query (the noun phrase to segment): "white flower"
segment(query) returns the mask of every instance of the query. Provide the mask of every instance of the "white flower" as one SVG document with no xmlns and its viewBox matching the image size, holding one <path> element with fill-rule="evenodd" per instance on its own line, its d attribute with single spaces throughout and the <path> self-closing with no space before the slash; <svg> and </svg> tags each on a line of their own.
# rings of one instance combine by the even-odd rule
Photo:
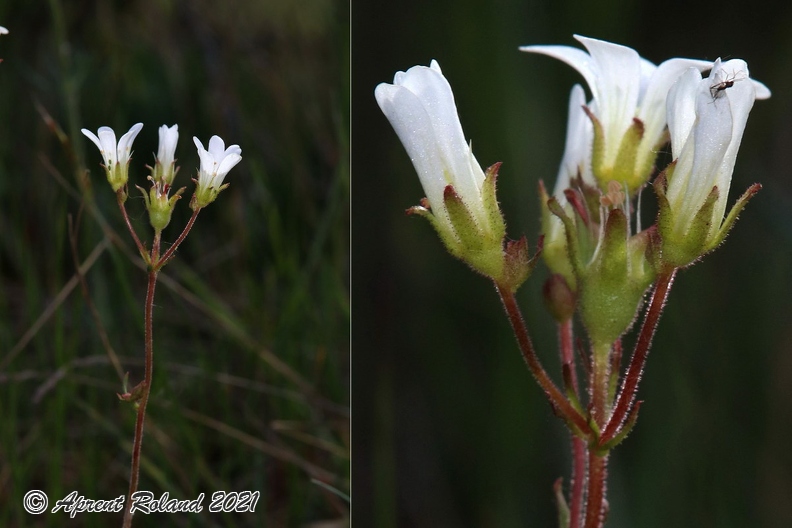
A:
<svg viewBox="0 0 792 528">
<path fill-rule="evenodd" d="M 380 83 L 375 90 L 376 100 L 396 132 L 411 159 L 426 194 L 421 206 L 411 207 L 407 213 L 418 214 L 428 219 L 451 254 L 467 263 L 475 270 L 514 292 L 530 273 L 537 258 L 528 258 L 527 243 L 524 237 L 517 242 L 504 244 L 505 225 L 496 197 L 496 180 L 499 163 L 492 166 L 485 173 L 474 157 L 462 130 L 451 88 L 436 61 L 432 61 L 430 66 L 415 66 L 406 71 L 395 73 L 393 84 Z"/>
<path fill-rule="evenodd" d="M 592 186 L 597 186 L 591 171 L 591 147 L 594 133 L 592 124 L 583 109 L 586 103 L 584 90 L 581 86 L 576 84 L 571 91 L 568 112 L 567 133 L 564 153 L 555 186 L 554 195 L 562 204 L 566 201 L 562 192 L 570 187 L 571 180 L 580 176 L 584 182 Z"/>
<path fill-rule="evenodd" d="M 2 26 L 0 26 L 0 35 L 4 35 L 9 33 L 8 29 Z"/>
<path fill-rule="evenodd" d="M 469 210 L 479 227 L 488 231 L 490 222 L 482 200 L 482 191 L 485 175 L 474 156 L 462 130 L 452 91 L 437 62 L 433 60 L 430 66 L 415 66 L 404 72 L 396 72 L 393 84 L 380 83 L 375 90 L 375 98 L 399 137 L 414 165 L 435 218 L 446 227 L 453 230 L 444 199 L 444 191 L 450 184 Z"/>
<path fill-rule="evenodd" d="M 223 183 L 226 175 L 233 167 L 241 161 L 241 148 L 237 145 L 232 145 L 226 148 L 223 140 L 217 136 L 211 136 L 208 150 L 204 149 L 203 145 L 196 136 L 193 139 L 198 151 L 200 162 L 199 176 L 196 190 L 191 205 L 194 210 L 204 207 L 216 199 L 217 195 L 229 185 Z"/>
<path fill-rule="evenodd" d="M 176 172 L 174 168 L 175 162 L 175 151 L 177 144 L 179 135 L 178 130 L 178 125 L 174 125 L 170 127 L 163 125 L 158 129 L 159 135 L 159 142 L 153 178 L 155 182 L 162 182 L 168 186 L 172 185 Z"/>
<path fill-rule="evenodd" d="M 131 155 L 133 142 L 137 135 L 143 127 L 143 123 L 137 123 L 131 127 L 129 131 L 122 136 L 120 141 L 116 142 L 116 135 L 111 128 L 105 126 L 98 128 L 98 136 L 87 129 L 81 129 L 82 133 L 92 141 L 98 147 L 103 158 L 107 177 L 114 191 L 117 191 L 128 182 L 128 166 Z"/>
<path fill-rule="evenodd" d="M 593 137 L 592 170 L 601 188 L 606 189 L 609 181 L 614 180 L 627 184 L 632 193 L 648 180 L 651 174 L 658 146 L 664 142 L 666 97 L 669 89 L 680 75 L 688 68 L 693 67 L 703 71 L 711 68 L 712 62 L 688 59 L 670 59 L 657 66 L 642 58 L 631 48 L 591 38 L 575 35 L 576 39 L 584 45 L 588 52 L 568 46 L 547 45 L 520 47 L 522 51 L 545 54 L 563 61 L 575 68 L 585 79 L 594 97 L 588 106 L 595 128 Z"/>
<path fill-rule="evenodd" d="M 665 194 L 671 211 L 663 235 L 668 243 L 682 243 L 689 237 L 701 238 L 706 251 L 713 249 L 725 235 L 729 226 L 723 224 L 729 190 L 737 153 L 749 113 L 756 99 L 767 99 L 770 95 L 769 89 L 761 83 L 750 79 L 747 65 L 743 60 L 735 59 L 723 63 L 717 59 L 708 77 L 703 78 L 697 70 L 691 69 L 683 74 L 669 92 L 667 112 L 673 156 L 677 163 L 670 169 Z M 697 221 L 693 220 L 700 214 L 705 215 Z M 707 232 L 694 233 L 697 228 Z M 742 208 L 743 200 L 737 205 Z"/>
</svg>

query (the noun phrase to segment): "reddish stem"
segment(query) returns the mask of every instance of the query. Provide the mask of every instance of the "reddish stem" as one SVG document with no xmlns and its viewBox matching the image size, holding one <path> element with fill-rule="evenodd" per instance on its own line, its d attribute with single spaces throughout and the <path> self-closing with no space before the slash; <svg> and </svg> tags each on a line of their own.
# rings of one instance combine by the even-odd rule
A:
<svg viewBox="0 0 792 528">
<path fill-rule="evenodd" d="M 584 434 L 588 435 L 592 432 L 587 421 L 569 402 L 551 380 L 542 366 L 535 352 L 519 308 L 514 295 L 508 287 L 503 287 L 496 282 L 495 286 L 500 296 L 524 359 L 530 370 L 550 401 L 553 408 Z"/>
<path fill-rule="evenodd" d="M 133 502 L 132 495 L 136 492 L 138 487 L 141 452 L 146 409 L 152 383 L 153 369 L 153 314 L 154 296 L 157 277 L 157 271 L 150 271 L 149 276 L 145 308 L 145 374 L 142 394 L 138 404 L 131 468 L 130 483 L 123 523 L 123 528 L 130 528 L 132 523 L 132 516 L 131 507 Z"/>
<path fill-rule="evenodd" d="M 124 189 L 120 189 L 116 192 L 118 204 L 124 220 L 142 258 L 148 262 L 148 257 L 146 249 L 138 237 L 132 225 L 126 210 L 124 201 L 126 193 Z"/>
<path fill-rule="evenodd" d="M 201 209 L 197 209 L 193 213 L 183 231 L 176 241 L 171 246 L 159 260 L 152 259 L 156 261 L 153 265 L 153 268 L 157 270 L 161 269 L 174 255 L 179 246 L 189 233 Z"/>
<path fill-rule="evenodd" d="M 624 379 L 611 417 L 603 431 L 599 444 L 603 445 L 612 439 L 618 433 L 629 413 L 634 403 L 639 382 L 644 369 L 651 343 L 676 273 L 678 268 L 674 268 L 669 271 L 662 273 L 658 278 L 630 363 L 627 373 Z"/>
<path fill-rule="evenodd" d="M 601 528 L 604 524 L 606 497 L 607 467 L 608 458 L 607 454 L 601 456 L 596 454 L 594 450 L 590 450 L 589 456 L 588 496 L 584 528 Z"/>
<path fill-rule="evenodd" d="M 569 528 L 581 528 L 581 515 L 583 510 L 584 488 L 586 477 L 586 446 L 584 441 L 573 434 L 571 438 L 573 465 L 571 479 L 570 502 L 570 521 Z M 579 397 L 577 376 L 574 359 L 574 340 L 572 318 L 559 324 L 559 338 L 562 363 L 569 365 L 573 390 Z"/>
</svg>

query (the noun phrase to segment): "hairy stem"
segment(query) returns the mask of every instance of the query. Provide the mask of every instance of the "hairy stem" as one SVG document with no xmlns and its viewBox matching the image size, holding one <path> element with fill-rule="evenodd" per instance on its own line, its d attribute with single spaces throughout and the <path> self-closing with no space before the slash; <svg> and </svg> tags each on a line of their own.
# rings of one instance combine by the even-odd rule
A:
<svg viewBox="0 0 792 528">
<path fill-rule="evenodd" d="M 571 438 L 573 465 L 571 479 L 570 499 L 569 503 L 570 509 L 570 521 L 569 528 L 580 528 L 582 517 L 584 493 L 586 478 L 586 446 L 584 441 L 573 434 Z M 559 324 L 559 339 L 562 364 L 569 365 L 573 390 L 579 397 L 577 375 L 574 358 L 574 337 L 572 320 L 571 318 Z"/>
<path fill-rule="evenodd" d="M 657 281 L 632 357 L 612 414 L 600 438 L 600 445 L 604 444 L 618 434 L 634 403 L 638 385 L 643 372 L 653 337 L 678 268 L 674 268 L 669 271 L 660 274 Z"/>
<path fill-rule="evenodd" d="M 132 225 L 125 207 L 124 199 L 125 192 L 122 188 L 116 192 L 118 205 L 124 220 L 133 239 L 140 254 L 144 261 L 149 262 L 149 257 L 145 248 L 134 229 Z"/>
<path fill-rule="evenodd" d="M 165 253 L 161 259 L 153 258 L 153 267 L 158 270 L 164 266 L 174 255 L 179 246 L 190 232 L 201 209 L 197 209 L 193 213 L 180 236 L 177 239 Z M 158 249 L 157 255 L 159 252 L 159 247 Z"/>
<path fill-rule="evenodd" d="M 153 369 L 153 313 L 154 297 L 157 278 L 157 271 L 150 271 L 149 274 L 145 308 L 145 375 L 142 388 L 142 393 L 138 403 L 131 467 L 130 483 L 123 523 L 123 528 L 130 528 L 132 524 L 132 496 L 138 489 L 140 463 L 145 417 L 152 381 Z"/>
<path fill-rule="evenodd" d="M 606 508 L 606 491 L 608 454 L 600 456 L 594 450 L 590 450 L 589 455 L 589 466 L 587 502 L 585 523 L 583 528 L 601 528 L 604 524 Z"/>
<path fill-rule="evenodd" d="M 531 372 L 545 393 L 554 409 L 569 423 L 586 435 L 592 432 L 586 419 L 574 408 L 549 377 L 539 361 L 536 355 L 521 313 L 513 293 L 509 288 L 496 283 L 495 285 L 502 301 L 524 359 Z"/>
</svg>

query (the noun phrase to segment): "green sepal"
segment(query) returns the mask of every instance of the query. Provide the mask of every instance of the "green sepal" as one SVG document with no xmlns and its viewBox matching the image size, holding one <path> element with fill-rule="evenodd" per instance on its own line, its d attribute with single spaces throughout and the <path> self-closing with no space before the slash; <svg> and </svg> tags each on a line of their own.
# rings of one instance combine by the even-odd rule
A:
<svg viewBox="0 0 792 528">
<path fill-rule="evenodd" d="M 473 252 L 480 251 L 484 246 L 485 237 L 481 228 L 475 220 L 472 214 L 461 198 L 456 192 L 452 185 L 445 186 L 443 197 L 444 204 L 454 231 L 462 246 L 466 252 Z"/>
<path fill-rule="evenodd" d="M 604 130 L 600 121 L 587 106 L 582 107 L 592 123 L 594 134 L 592 144 L 591 168 L 599 186 L 605 191 L 607 187 L 607 183 L 613 178 L 610 178 L 610 169 L 606 164 L 605 156 L 606 148 L 606 143 Z"/>
<path fill-rule="evenodd" d="M 154 230 L 158 233 L 165 229 L 171 220 L 172 213 L 176 203 L 181 198 L 181 194 L 187 189 L 185 187 L 181 188 L 172 196 L 168 197 L 166 192 L 161 191 L 165 184 L 155 183 L 147 193 L 142 187 L 136 186 L 143 195 L 144 201 L 149 214 L 150 223 Z"/>
<path fill-rule="evenodd" d="M 654 278 L 654 268 L 647 259 L 651 238 L 643 233 L 628 238 L 629 227 L 627 217 L 621 209 L 617 208 L 609 212 L 595 259 L 590 264 L 581 280 L 580 297 L 580 309 L 583 320 L 592 342 L 597 343 L 613 343 L 629 328 L 634 321 L 644 293 Z"/>
<path fill-rule="evenodd" d="M 407 213 L 422 216 L 428 219 L 450 253 L 466 263 L 477 272 L 492 279 L 500 285 L 515 290 L 527 276 L 531 268 L 524 268 L 532 259 L 525 258 L 521 260 L 520 253 L 515 246 L 510 263 L 504 251 L 503 242 L 505 227 L 495 229 L 495 234 L 477 222 L 469 208 L 451 185 L 445 186 L 443 199 L 444 213 L 448 217 L 442 219 L 430 210 L 428 200 L 424 199 L 421 205 L 408 209 Z M 489 202 L 497 207 L 497 202 L 492 194 Z M 494 194 L 494 179 L 485 185 L 491 185 Z M 507 264 L 511 265 L 510 270 L 506 269 Z M 522 267 L 517 266 L 522 261 Z"/>
<path fill-rule="evenodd" d="M 629 195 L 632 196 L 646 181 L 650 175 L 650 171 L 644 172 L 638 166 L 638 154 L 644 134 L 644 124 L 639 118 L 633 118 L 633 123 L 626 131 L 621 141 L 610 179 L 626 185 Z M 607 186 L 607 182 L 600 182 L 600 185 Z"/>
<path fill-rule="evenodd" d="M 205 207 L 216 200 L 217 196 L 231 184 L 227 183 L 223 184 L 219 187 L 204 187 L 198 184 L 198 180 L 192 179 L 197 184 L 196 189 L 190 201 L 189 205 L 192 210 L 196 211 Z"/>
<path fill-rule="evenodd" d="M 762 188 L 761 184 L 755 183 L 747 189 L 737 201 L 730 211 L 720 228 L 712 239 L 708 244 L 707 251 L 711 251 L 718 247 L 724 240 L 733 227 L 739 215 L 753 196 L 757 194 Z"/>
<path fill-rule="evenodd" d="M 506 235 L 506 228 L 504 219 L 497 200 L 496 188 L 498 173 L 500 167 L 502 163 L 498 162 L 488 168 L 485 173 L 485 178 L 481 190 L 482 203 L 486 214 L 492 239 L 503 240 Z"/>
<path fill-rule="evenodd" d="M 713 238 L 713 211 L 719 196 L 719 189 L 714 186 L 684 232 L 680 232 L 676 225 L 674 215 L 666 196 L 667 182 L 672 175 L 664 172 L 656 180 L 654 187 L 658 198 L 659 207 L 657 224 L 660 237 L 662 242 L 659 267 L 666 268 L 670 267 L 677 268 L 689 266 L 712 249 L 711 242 Z M 670 165 L 672 172 L 674 167 Z"/>
<path fill-rule="evenodd" d="M 639 400 L 634 405 L 630 411 L 625 421 L 619 429 L 617 434 L 611 439 L 600 439 L 605 441 L 596 447 L 597 454 L 603 455 L 608 453 L 612 449 L 622 442 L 632 431 L 636 423 L 639 410 L 643 402 Z"/>
<path fill-rule="evenodd" d="M 563 493 L 563 479 L 559 477 L 554 483 L 553 488 L 557 508 L 559 528 L 569 528 L 571 515 L 569 508 Z"/>
<path fill-rule="evenodd" d="M 580 298 L 581 315 L 592 342 L 601 343 L 612 343 L 623 333 L 634 317 L 634 305 L 624 298 L 629 288 L 625 287 L 629 281 L 626 244 L 628 231 L 627 219 L 621 209 L 612 209 L 608 215 L 597 257 L 590 265 L 581 281 Z"/>
<path fill-rule="evenodd" d="M 128 380 L 128 372 L 125 376 L 123 384 L 124 390 L 125 391 L 122 395 L 117 393 L 118 398 L 123 401 L 130 402 L 136 405 L 143 396 L 144 390 L 147 384 L 145 380 L 142 381 L 130 390 L 127 390 Z"/>
<path fill-rule="evenodd" d="M 116 192 L 127 184 L 128 180 L 128 169 L 129 161 L 123 165 L 116 161 L 113 167 L 105 167 L 106 176 L 114 192 Z"/>
<path fill-rule="evenodd" d="M 559 218 L 551 212 L 548 202 L 550 198 L 541 179 L 539 185 L 539 192 L 541 212 L 541 228 L 544 239 L 543 250 L 543 257 L 550 271 L 564 277 L 570 287 L 574 290 L 576 285 L 576 278 L 570 260 L 567 245 L 566 229 Z"/>
<path fill-rule="evenodd" d="M 421 205 L 408 208 L 405 212 L 408 215 L 412 215 L 419 216 L 426 219 L 434 229 L 440 238 L 446 248 L 454 257 L 461 258 L 462 252 L 462 248 L 459 241 L 453 231 L 447 228 L 444 223 L 440 222 L 436 215 L 431 212 L 428 201 L 425 197 L 421 202 Z"/>
<path fill-rule="evenodd" d="M 658 214 L 656 223 L 659 233 L 670 233 L 673 229 L 673 214 L 666 194 L 668 181 L 673 175 L 677 161 L 674 160 L 654 179 L 653 188 L 657 197 L 658 209 Z"/>
<path fill-rule="evenodd" d="M 567 256 L 567 261 L 572 272 L 572 277 L 577 280 L 580 276 L 583 268 L 583 264 L 580 259 L 578 235 L 574 220 L 567 214 L 555 197 L 550 197 L 545 203 L 550 212 L 563 222 L 566 240 Z M 568 281 L 570 280 L 566 275 L 562 273 Z"/>
</svg>

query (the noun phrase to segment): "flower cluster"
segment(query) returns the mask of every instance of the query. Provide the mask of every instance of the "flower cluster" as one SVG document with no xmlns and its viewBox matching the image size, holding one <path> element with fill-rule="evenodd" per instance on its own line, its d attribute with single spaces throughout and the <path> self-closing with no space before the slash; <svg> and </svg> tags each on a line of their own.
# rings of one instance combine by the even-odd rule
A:
<svg viewBox="0 0 792 528">
<path fill-rule="evenodd" d="M 505 242 L 505 223 L 494 192 L 500 162 L 483 172 L 462 132 L 451 88 L 436 62 L 397 73 L 392 84 L 380 84 L 375 91 L 376 100 L 409 154 L 427 197 L 407 212 L 427 217 L 450 252 L 495 282 L 525 361 L 556 413 L 564 420 L 573 436 L 574 478 L 569 507 L 558 482 L 556 492 L 561 526 L 601 527 L 606 509 L 607 454 L 633 429 L 640 406 L 636 393 L 656 327 L 677 271 L 691 265 L 721 244 L 741 211 L 761 186 L 754 183 L 729 211 L 727 205 L 736 156 L 754 100 L 771 97 L 768 87 L 750 78 L 747 64 L 740 59 L 708 61 L 675 57 L 655 66 L 629 47 L 575 35 L 586 50 L 565 46 L 527 46 L 519 49 L 556 58 L 574 67 L 584 78 L 592 95 L 589 101 L 581 84 L 571 89 L 565 150 L 552 196 L 540 181 L 543 257 L 551 272 L 543 290 L 548 310 L 559 324 L 564 391 L 558 388 L 541 365 L 513 294 L 534 267 L 536 256 L 529 258 L 524 236 L 519 242 Z M 587 391 L 579 392 L 575 362 L 572 317 L 578 313 L 590 342 L 591 357 L 586 358 Z M 623 336 L 637 318 L 648 289 L 653 288 L 627 369 L 620 374 Z M 658 213 L 654 225 L 642 229 L 639 208 L 642 190 L 653 181 Z M 672 159 L 667 167 L 656 167 L 659 152 L 670 142 Z"/>
<path fill-rule="evenodd" d="M 164 125 L 159 128 L 159 145 L 154 166 L 148 179 L 153 183 L 148 193 L 138 186 L 143 195 L 149 215 L 151 225 L 158 234 L 169 224 L 173 209 L 185 188 L 178 189 L 171 197 L 170 193 L 177 171 L 175 153 L 179 135 L 177 124 L 170 127 Z M 228 183 L 223 182 L 228 172 L 241 161 L 241 149 L 237 144 L 226 148 L 222 139 L 213 135 L 209 142 L 209 151 L 205 150 L 198 138 L 193 138 L 198 150 L 200 165 L 196 187 L 190 203 L 192 210 L 197 211 L 213 202 L 221 191 L 228 187 Z M 96 134 L 86 129 L 82 129 L 82 133 L 97 145 L 103 158 L 103 164 L 108 182 L 122 201 L 127 198 L 128 170 L 134 140 L 143 127 L 143 123 L 137 123 L 117 141 L 115 133 L 111 128 L 104 126 L 99 128 Z"/>
<path fill-rule="evenodd" d="M 746 62 L 736 59 L 727 62 L 674 58 L 655 66 L 629 47 L 576 35 L 587 51 L 567 46 L 525 46 L 520 50 L 550 56 L 568 63 L 581 73 L 593 95 L 588 103 L 582 86 L 576 85 L 570 95 L 567 143 L 552 197 L 542 189 L 544 255 L 551 272 L 561 276 L 576 298 L 586 327 L 604 341 L 612 342 L 630 326 L 644 293 L 659 271 L 687 266 L 719 245 L 757 186 L 752 187 L 726 217 L 726 203 L 736 155 L 750 108 L 755 100 L 771 95 L 764 85 L 750 78 Z M 484 172 L 473 155 L 460 124 L 452 91 L 436 60 L 429 67 L 417 66 L 396 74 L 393 84 L 380 84 L 375 91 L 377 102 L 401 139 L 417 171 L 427 198 L 408 211 L 428 218 L 451 253 L 492 279 L 515 290 L 533 267 L 524 243 L 505 243 L 505 224 L 494 193 L 499 163 Z M 655 173 L 656 155 L 670 139 L 674 162 L 654 181 L 660 210 L 656 225 L 643 231 L 635 214 L 637 195 Z"/>
</svg>

